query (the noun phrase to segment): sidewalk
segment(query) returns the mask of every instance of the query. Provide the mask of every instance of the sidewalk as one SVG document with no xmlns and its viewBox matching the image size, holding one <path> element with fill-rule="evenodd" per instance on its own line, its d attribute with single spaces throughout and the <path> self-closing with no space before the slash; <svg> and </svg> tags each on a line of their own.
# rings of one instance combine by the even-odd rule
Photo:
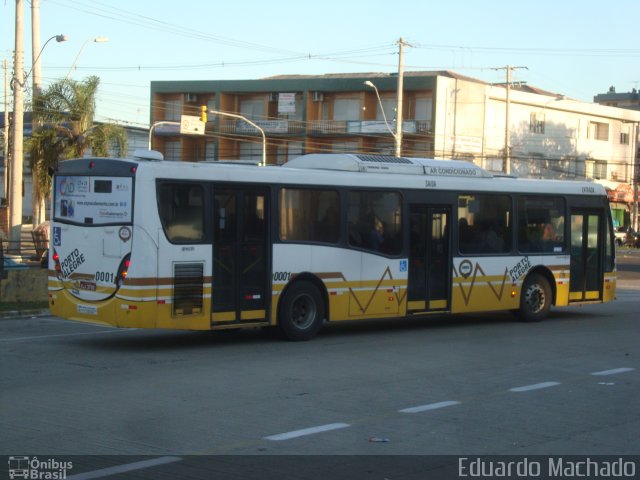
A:
<svg viewBox="0 0 640 480">
<path fill-rule="evenodd" d="M 23 318 L 32 317 L 30 318 L 38 317 L 47 316 L 51 314 L 48 308 L 46 309 L 22 309 L 14 310 L 0 311 L 0 320 L 7 320 Z"/>
<path fill-rule="evenodd" d="M 40 259 L 37 258 L 37 253 L 32 234 L 33 228 L 31 224 L 23 224 L 21 229 L 20 252 L 17 254 L 9 253 L 9 247 L 7 238 L 3 241 L 4 245 L 4 255 L 5 263 L 10 266 L 18 268 L 22 266 L 29 267 L 36 267 L 40 266 Z"/>
</svg>

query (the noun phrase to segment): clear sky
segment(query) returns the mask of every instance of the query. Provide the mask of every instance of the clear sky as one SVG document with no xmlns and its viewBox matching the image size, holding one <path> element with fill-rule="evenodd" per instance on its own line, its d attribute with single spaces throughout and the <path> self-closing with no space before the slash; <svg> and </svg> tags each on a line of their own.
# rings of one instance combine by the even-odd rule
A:
<svg viewBox="0 0 640 480">
<path fill-rule="evenodd" d="M 96 119 L 126 122 L 138 126 L 148 126 L 150 86 L 152 80 L 190 80 L 255 79 L 275 75 L 397 71 L 397 40 L 402 37 L 413 46 L 405 50 L 405 71 L 450 70 L 491 82 L 505 82 L 505 70 L 491 70 L 508 64 L 528 67 L 514 72 L 513 79 L 588 102 L 614 85 L 618 93 L 640 88 L 640 0 L 541 0 L 531 2 L 460 0 L 450 1 L 412 0 L 235 1 L 203 0 L 41 0 L 41 45 L 53 35 L 63 33 L 70 38 L 66 43 L 49 42 L 41 57 L 44 85 L 65 76 L 80 52 L 72 78 L 79 80 L 92 74 L 101 77 Z M 14 46 L 15 1 L 5 0 L 0 8 L 0 60 L 7 59 L 11 65 Z M 31 63 L 31 1 L 25 0 L 25 61 L 27 71 Z M 109 37 L 108 43 L 84 43 L 98 36 Z"/>
</svg>

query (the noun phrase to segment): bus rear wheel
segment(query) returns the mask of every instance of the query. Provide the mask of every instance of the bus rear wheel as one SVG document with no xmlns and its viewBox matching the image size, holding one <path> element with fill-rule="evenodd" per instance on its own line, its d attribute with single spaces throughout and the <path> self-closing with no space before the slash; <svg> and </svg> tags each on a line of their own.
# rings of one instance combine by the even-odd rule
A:
<svg viewBox="0 0 640 480">
<path fill-rule="evenodd" d="M 325 314 L 325 306 L 321 295 L 317 287 L 308 281 L 300 280 L 291 285 L 285 292 L 279 312 L 278 319 L 278 328 L 280 332 L 287 340 L 298 341 L 303 341 L 312 339 L 317 333 L 321 327 Z"/>
<path fill-rule="evenodd" d="M 549 313 L 551 305 L 551 289 L 548 280 L 542 275 L 535 273 L 530 275 L 526 278 L 522 288 L 520 306 L 518 313 L 519 319 L 526 322 L 535 322 L 543 320 Z"/>
</svg>

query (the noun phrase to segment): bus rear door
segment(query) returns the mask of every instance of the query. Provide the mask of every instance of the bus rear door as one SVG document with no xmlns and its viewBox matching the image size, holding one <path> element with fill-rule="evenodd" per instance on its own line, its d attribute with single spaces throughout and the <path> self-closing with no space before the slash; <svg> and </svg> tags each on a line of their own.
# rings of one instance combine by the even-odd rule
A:
<svg viewBox="0 0 640 480">
<path fill-rule="evenodd" d="M 267 190 L 250 187 L 240 187 L 214 184 L 214 220 L 212 298 L 212 320 L 214 326 L 263 322 L 267 320 L 266 312 L 267 304 L 267 267 L 268 263 L 267 234 Z"/>
<path fill-rule="evenodd" d="M 410 205 L 410 243 L 408 285 L 408 312 L 413 313 L 439 311 L 446 311 L 450 309 L 451 260 L 450 255 L 450 207 L 418 205 Z"/>
<path fill-rule="evenodd" d="M 603 220 L 602 211 L 575 209 L 571 213 L 571 249 L 570 272 L 570 291 L 569 300 L 573 302 L 601 300 L 602 282 L 602 255 L 604 251 L 601 224 Z"/>
</svg>

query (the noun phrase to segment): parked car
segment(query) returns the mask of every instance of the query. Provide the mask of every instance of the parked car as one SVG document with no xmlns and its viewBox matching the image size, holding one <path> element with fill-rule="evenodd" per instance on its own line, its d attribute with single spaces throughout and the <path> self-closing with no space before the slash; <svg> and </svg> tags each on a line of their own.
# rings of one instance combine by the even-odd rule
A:
<svg viewBox="0 0 640 480">
<path fill-rule="evenodd" d="M 621 246 L 625 243 L 627 234 L 629 227 L 619 226 L 620 227 L 616 227 L 614 232 L 615 240 L 617 246 Z"/>
<path fill-rule="evenodd" d="M 618 227 L 615 232 L 616 245 L 621 246 L 627 246 L 631 247 L 640 248 L 640 232 L 635 231 L 629 227 Z"/>
</svg>

